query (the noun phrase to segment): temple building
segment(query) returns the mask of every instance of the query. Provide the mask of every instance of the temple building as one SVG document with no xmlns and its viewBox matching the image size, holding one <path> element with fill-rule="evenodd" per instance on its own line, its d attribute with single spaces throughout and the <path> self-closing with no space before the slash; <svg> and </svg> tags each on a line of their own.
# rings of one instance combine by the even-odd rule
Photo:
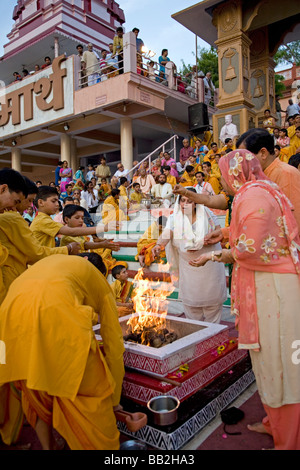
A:
<svg viewBox="0 0 300 470">
<path fill-rule="evenodd" d="M 198 79 L 189 85 L 181 82 L 171 62 L 163 75 L 154 59 L 145 55 L 141 65 L 137 57 L 136 37 L 133 32 L 124 32 L 122 65 L 111 65 L 109 69 L 102 70 L 100 60 L 96 70 L 82 71 L 82 63 L 76 47 L 81 43 L 86 51 L 89 42 L 100 59 L 102 49 L 108 51 L 118 28 L 125 25 L 125 14 L 118 3 L 113 0 L 19 0 L 13 11 L 14 26 L 8 36 L 8 43 L 4 45 L 4 54 L 0 61 L 0 78 L 2 86 L 0 90 L 0 167 L 11 166 L 34 180 L 40 179 L 45 183 L 52 181 L 58 161 L 66 160 L 75 172 L 80 165 L 91 163 L 97 164 L 103 154 L 112 167 L 122 160 L 126 169 L 131 169 L 134 161 L 140 161 L 149 155 L 153 159 L 158 149 L 170 149 L 176 157 L 179 153 L 182 139 L 188 136 L 190 125 L 190 108 L 203 102 L 203 79 Z M 211 121 L 216 108 L 212 104 L 208 110 L 208 117 Z M 13 76 L 16 71 L 21 75 L 26 70 L 26 77 Z M 52 62 L 42 67 L 47 56 Z"/>
<path fill-rule="evenodd" d="M 174 19 L 212 46 L 217 47 L 219 60 L 219 101 L 217 106 L 218 110 L 213 117 L 214 141 L 219 138 L 220 130 L 224 124 L 225 116 L 230 114 L 240 134 L 252 127 L 257 127 L 261 124 L 265 108 L 270 110 L 275 118 L 275 63 L 273 58 L 279 46 L 299 39 L 300 33 L 300 15 L 299 2 L 292 0 L 274 0 L 270 2 L 263 0 L 221 0 L 204 0 L 188 8 L 172 15 Z"/>
</svg>

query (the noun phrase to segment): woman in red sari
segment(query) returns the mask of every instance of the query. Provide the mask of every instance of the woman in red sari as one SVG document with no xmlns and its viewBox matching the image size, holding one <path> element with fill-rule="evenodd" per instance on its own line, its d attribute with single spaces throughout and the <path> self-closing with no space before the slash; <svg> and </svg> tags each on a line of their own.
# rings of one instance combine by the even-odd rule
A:
<svg viewBox="0 0 300 470">
<path fill-rule="evenodd" d="M 222 175 L 222 183 L 225 190 L 235 196 L 232 208 L 232 218 L 230 226 L 230 249 L 208 254 L 191 262 L 195 266 L 201 266 L 210 260 L 228 263 L 234 263 L 232 281 L 232 314 L 236 316 L 236 323 L 239 333 L 239 348 L 249 350 L 260 397 L 268 417 L 263 422 L 265 432 L 272 434 L 275 450 L 300 450 L 300 367 L 297 350 L 300 337 L 300 263 L 299 259 L 300 241 L 297 224 L 292 212 L 290 202 L 277 186 L 266 178 L 256 157 L 247 150 L 236 150 L 222 157 L 219 164 Z"/>
</svg>

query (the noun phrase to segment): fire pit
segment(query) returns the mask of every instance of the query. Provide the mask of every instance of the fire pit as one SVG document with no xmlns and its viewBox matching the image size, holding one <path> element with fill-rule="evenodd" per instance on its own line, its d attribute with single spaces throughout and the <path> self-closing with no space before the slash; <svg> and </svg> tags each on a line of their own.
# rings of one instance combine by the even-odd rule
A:
<svg viewBox="0 0 300 470">
<path fill-rule="evenodd" d="M 156 315 L 152 318 L 156 325 L 162 320 L 162 325 L 158 325 L 158 334 L 154 335 L 154 340 L 148 337 L 152 335 L 152 328 L 146 327 L 146 332 L 143 336 L 148 340 L 141 345 L 141 340 L 142 334 L 139 330 L 135 338 L 131 326 L 137 326 L 143 318 L 143 314 L 133 314 L 119 319 L 123 334 L 125 347 L 124 362 L 126 366 L 142 371 L 146 371 L 155 373 L 163 377 L 175 370 L 183 364 L 200 357 L 210 350 L 217 347 L 229 338 L 228 327 L 204 322 L 200 322 L 183 318 L 168 316 L 162 316 Z M 145 314 L 145 320 L 149 320 L 149 315 Z M 150 344 L 154 341 L 156 344 Z"/>
</svg>

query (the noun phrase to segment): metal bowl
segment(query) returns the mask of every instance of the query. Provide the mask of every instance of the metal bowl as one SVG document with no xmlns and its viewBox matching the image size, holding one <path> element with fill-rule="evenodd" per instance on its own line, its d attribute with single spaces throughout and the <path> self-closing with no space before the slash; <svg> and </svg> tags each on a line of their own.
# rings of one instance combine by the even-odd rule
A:
<svg viewBox="0 0 300 470">
<path fill-rule="evenodd" d="M 148 409 L 151 411 L 153 417 L 154 423 L 160 426 L 167 426 L 172 424 L 177 421 L 177 411 L 181 402 L 176 397 L 170 396 L 159 396 L 151 399 L 147 404 Z"/>
</svg>

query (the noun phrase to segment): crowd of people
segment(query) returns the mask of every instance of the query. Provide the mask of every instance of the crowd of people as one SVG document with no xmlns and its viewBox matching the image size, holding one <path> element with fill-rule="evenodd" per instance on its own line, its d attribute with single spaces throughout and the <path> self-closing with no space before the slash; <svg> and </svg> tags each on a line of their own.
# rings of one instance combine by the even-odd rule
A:
<svg viewBox="0 0 300 470">
<path fill-rule="evenodd" d="M 137 73 L 154 81 L 168 86 L 169 74 L 173 75 L 176 88 L 181 93 L 187 94 L 193 98 L 197 98 L 197 78 L 203 78 L 204 86 L 205 104 L 214 106 L 214 101 L 215 88 L 210 71 L 206 75 L 195 66 L 192 67 L 191 71 L 185 74 L 178 72 L 176 65 L 169 57 L 168 49 L 162 49 L 157 61 L 147 55 L 146 49 L 143 41 L 139 36 L 140 29 L 136 27 L 131 31 L 136 35 L 137 65 Z M 124 55 L 123 42 L 124 30 L 122 27 L 118 27 L 112 42 L 108 44 L 107 49 L 103 49 L 98 53 L 91 42 L 86 45 L 80 44 L 76 45 L 76 51 L 81 63 L 81 69 L 79 81 L 79 87 L 84 88 L 109 79 L 116 76 L 124 73 Z M 20 73 L 17 71 L 13 73 L 13 83 L 21 81 L 45 68 L 51 66 L 52 62 L 51 57 L 45 56 L 43 65 L 37 64 L 31 72 L 24 68 Z M 168 64 L 171 65 L 168 69 Z"/>
<path fill-rule="evenodd" d="M 144 269 L 151 269 L 151 264 L 166 258 L 169 264 L 171 279 L 178 287 L 186 318 L 220 324 L 223 304 L 227 297 L 225 265 L 229 266 L 232 315 L 236 317 L 240 348 L 249 350 L 259 392 L 267 416 L 262 422 L 249 426 L 254 431 L 272 434 L 275 449 L 300 449 L 300 369 L 291 352 L 294 342 L 299 340 L 300 264 L 300 113 L 290 117 L 288 127 L 278 133 L 267 115 L 262 128 L 252 129 L 233 140 L 228 138 L 223 144 L 191 138 L 184 138 L 178 159 L 169 151 L 160 152 L 155 161 L 134 162 L 132 170 L 119 163 L 115 172 L 102 156 L 99 164 L 71 169 L 67 161 L 59 162 L 54 181 L 46 185 L 39 181 L 33 182 L 12 169 L 0 170 L 0 400 L 0 434 L 4 443 L 17 445 L 24 418 L 35 429 L 43 449 L 57 448 L 58 443 L 53 441 L 53 428 L 59 433 L 71 449 L 119 449 L 119 434 L 114 413 L 119 409 L 124 371 L 123 357 L 124 347 L 119 318 L 134 312 L 135 285 L 129 280 L 128 263 L 115 260 L 113 253 L 120 251 L 120 244 L 103 236 L 105 232 L 119 230 L 133 212 L 159 207 L 161 214 L 138 240 L 136 258 Z M 215 210 L 227 211 L 225 228 L 220 226 Z M 92 330 L 97 323 L 101 325 L 101 343 L 97 342 Z"/>
</svg>

